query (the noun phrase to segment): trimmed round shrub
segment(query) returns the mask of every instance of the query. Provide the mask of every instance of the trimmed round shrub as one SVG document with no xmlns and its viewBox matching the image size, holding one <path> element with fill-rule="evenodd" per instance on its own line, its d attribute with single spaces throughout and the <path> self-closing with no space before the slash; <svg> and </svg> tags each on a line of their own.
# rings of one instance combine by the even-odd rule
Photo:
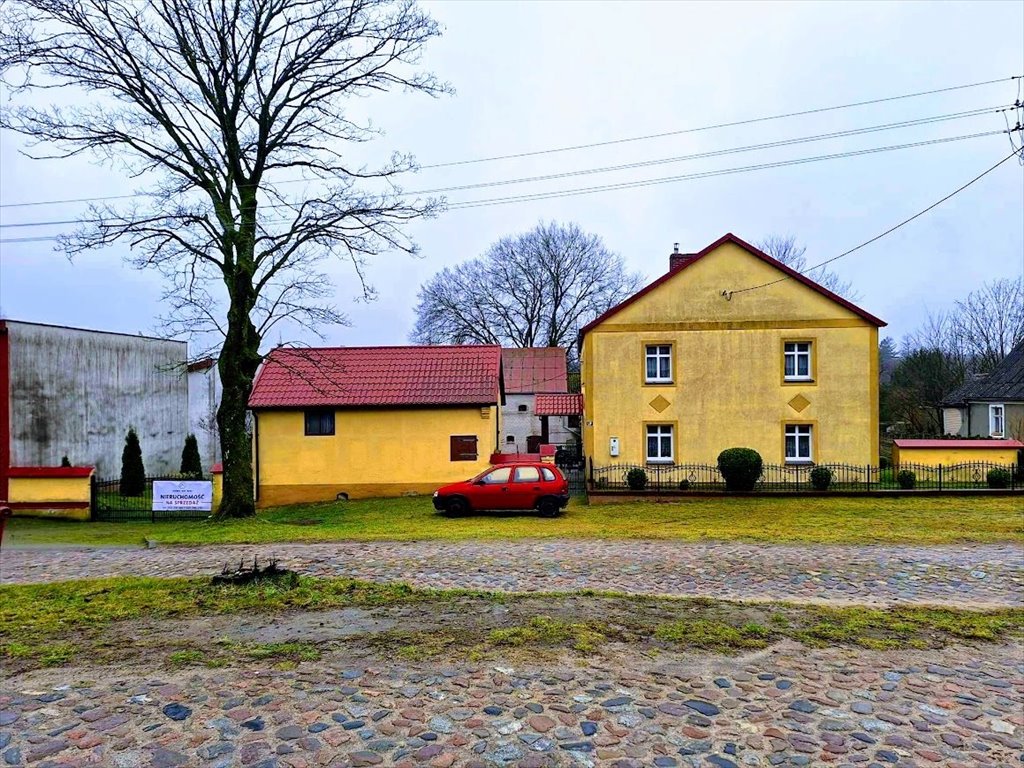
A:
<svg viewBox="0 0 1024 768">
<path fill-rule="evenodd" d="M 647 473 L 641 468 L 631 468 L 626 475 L 626 482 L 628 487 L 632 490 L 645 490 L 647 483 Z"/>
<path fill-rule="evenodd" d="M 910 470 L 902 470 L 898 472 L 896 479 L 898 484 L 901 489 L 913 489 L 916 485 L 916 474 Z"/>
<path fill-rule="evenodd" d="M 690 486 L 689 479 L 684 479 L 678 482 L 678 490 L 683 491 L 688 491 Z"/>
<path fill-rule="evenodd" d="M 818 491 L 827 491 L 833 480 L 834 474 L 830 468 L 822 466 L 817 466 L 812 469 L 810 473 L 810 481 L 814 489 Z"/>
<path fill-rule="evenodd" d="M 987 483 L 989 488 L 998 489 L 1003 489 L 1009 487 L 1013 478 L 1010 471 L 1002 468 L 991 468 L 987 474 Z"/>
<path fill-rule="evenodd" d="M 717 462 L 718 468 L 724 479 L 727 491 L 740 491 L 745 492 L 753 490 L 762 473 L 763 467 L 762 459 L 758 452 L 749 448 L 729 448 L 719 454 Z"/>
<path fill-rule="evenodd" d="M 63 455 L 60 466 L 64 468 L 68 468 L 72 467 L 71 461 L 67 455 Z"/>
</svg>

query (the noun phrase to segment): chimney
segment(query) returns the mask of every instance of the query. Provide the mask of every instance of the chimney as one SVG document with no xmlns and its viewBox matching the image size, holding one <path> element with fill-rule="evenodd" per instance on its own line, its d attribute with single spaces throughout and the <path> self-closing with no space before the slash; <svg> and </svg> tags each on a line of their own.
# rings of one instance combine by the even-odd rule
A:
<svg viewBox="0 0 1024 768">
<path fill-rule="evenodd" d="M 670 256 L 669 263 L 669 270 L 670 272 L 678 270 L 687 264 L 694 256 L 694 254 L 684 254 L 679 252 L 679 243 L 673 243 L 673 252 Z"/>
</svg>

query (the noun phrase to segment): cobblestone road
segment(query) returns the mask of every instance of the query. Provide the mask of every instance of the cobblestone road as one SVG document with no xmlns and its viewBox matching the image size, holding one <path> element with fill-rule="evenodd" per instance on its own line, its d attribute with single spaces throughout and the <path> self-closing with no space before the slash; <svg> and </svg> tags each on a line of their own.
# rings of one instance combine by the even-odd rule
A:
<svg viewBox="0 0 1024 768">
<path fill-rule="evenodd" d="M 1018 545 L 872 546 L 771 545 L 614 540 L 535 540 L 531 541 L 395 542 L 352 542 L 187 548 L 55 550 L 4 550 L 0 558 L 0 576 L 5 583 L 45 581 L 127 574 L 171 577 L 213 572 L 226 563 L 257 555 L 264 560 L 272 555 L 300 572 L 322 576 L 346 576 L 378 581 L 400 580 L 422 587 L 453 587 L 522 592 L 592 589 L 629 593 L 711 597 L 726 599 L 778 599 L 802 602 L 836 602 L 875 605 L 914 603 L 975 607 L 1024 605 L 1024 548 Z"/>
<path fill-rule="evenodd" d="M 204 767 L 300 768 L 384 765 L 446 767 L 591 765 L 734 768 L 738 766 L 944 766 L 948 767 L 1021 765 L 1024 724 L 1024 665 L 1018 649 L 992 647 L 885 653 L 844 649 L 812 650 L 789 644 L 744 659 L 663 654 L 654 661 L 637 655 L 586 661 L 564 659 L 541 668 L 510 668 L 499 663 L 443 665 L 423 662 L 414 669 L 338 657 L 285 672 L 258 665 L 218 670 L 54 670 L 26 674 L 0 692 L 0 755 L 7 766 Z"/>
</svg>

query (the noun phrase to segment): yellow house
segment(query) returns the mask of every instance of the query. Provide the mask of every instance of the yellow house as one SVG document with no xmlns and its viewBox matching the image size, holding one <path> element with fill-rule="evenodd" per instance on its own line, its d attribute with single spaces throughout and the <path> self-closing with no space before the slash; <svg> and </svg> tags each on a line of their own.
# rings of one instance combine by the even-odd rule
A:
<svg viewBox="0 0 1024 768">
<path fill-rule="evenodd" d="M 254 469 L 257 505 L 263 507 L 305 502 L 433 492 L 440 485 L 469 478 L 488 467 L 499 443 L 501 406 L 503 394 L 500 346 L 420 346 L 414 347 L 279 348 L 270 353 L 258 373 L 249 403 L 254 416 Z"/>
<path fill-rule="evenodd" d="M 625 463 L 639 465 L 714 464 L 720 451 L 733 446 L 757 449 L 765 463 L 798 465 L 816 463 L 878 464 L 878 329 L 885 323 L 729 233 L 697 254 L 671 254 L 669 271 L 583 328 L 580 335 L 584 408 L 584 449 L 596 467 Z"/>
</svg>

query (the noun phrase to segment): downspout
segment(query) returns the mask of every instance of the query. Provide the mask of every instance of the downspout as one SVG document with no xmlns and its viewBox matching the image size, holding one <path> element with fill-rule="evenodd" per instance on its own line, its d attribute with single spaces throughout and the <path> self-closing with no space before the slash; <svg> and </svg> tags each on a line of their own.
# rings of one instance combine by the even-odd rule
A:
<svg viewBox="0 0 1024 768">
<path fill-rule="evenodd" d="M 254 500 L 258 502 L 260 489 L 259 472 L 259 427 L 258 412 L 253 410 L 253 455 L 254 477 Z"/>
<path fill-rule="evenodd" d="M 0 500 L 9 501 L 9 482 L 8 478 L 11 453 L 11 424 L 10 395 L 10 349 L 9 330 L 5 321 L 0 320 Z"/>
</svg>

